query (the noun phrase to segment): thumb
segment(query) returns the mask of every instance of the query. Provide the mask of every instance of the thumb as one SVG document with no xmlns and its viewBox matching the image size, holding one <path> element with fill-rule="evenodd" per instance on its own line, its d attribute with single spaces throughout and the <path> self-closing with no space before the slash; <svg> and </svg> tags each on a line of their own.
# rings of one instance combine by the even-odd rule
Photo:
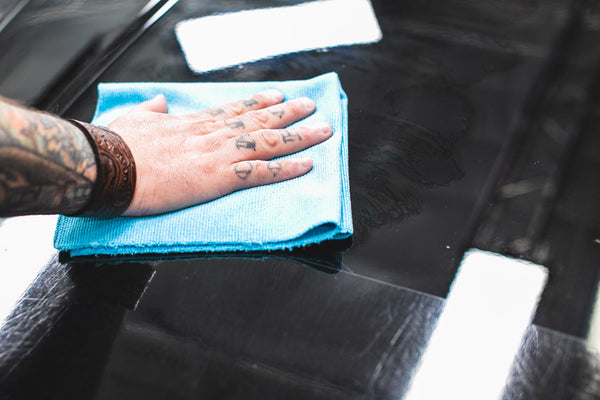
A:
<svg viewBox="0 0 600 400">
<path fill-rule="evenodd" d="M 131 111 L 137 112 L 140 111 L 147 111 L 159 113 L 167 113 L 167 102 L 166 98 L 163 94 L 159 94 L 150 100 L 145 101 L 136 105 Z"/>
</svg>

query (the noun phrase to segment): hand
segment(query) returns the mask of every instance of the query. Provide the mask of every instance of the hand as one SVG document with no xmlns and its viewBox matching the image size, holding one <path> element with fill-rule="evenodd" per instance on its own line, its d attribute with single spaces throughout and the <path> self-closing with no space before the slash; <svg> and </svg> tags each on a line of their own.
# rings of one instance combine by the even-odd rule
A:
<svg viewBox="0 0 600 400">
<path fill-rule="evenodd" d="M 292 100 L 282 103 L 283 95 L 274 89 L 253 95 L 249 98 L 193 114 L 179 116 L 167 115 L 167 102 L 165 96 L 160 95 L 133 108 L 130 112 L 111 123 L 108 128 L 121 136 L 130 148 L 136 163 L 137 173 L 137 182 L 133 200 L 124 215 L 131 216 L 159 214 L 214 200 L 235 191 L 256 186 L 269 184 L 301 176 L 312 169 L 311 159 L 301 158 L 269 161 L 274 158 L 297 152 L 326 140 L 332 133 L 331 127 L 325 124 L 317 126 L 283 129 L 291 124 L 312 114 L 316 108 L 314 102 L 306 98 Z"/>
</svg>

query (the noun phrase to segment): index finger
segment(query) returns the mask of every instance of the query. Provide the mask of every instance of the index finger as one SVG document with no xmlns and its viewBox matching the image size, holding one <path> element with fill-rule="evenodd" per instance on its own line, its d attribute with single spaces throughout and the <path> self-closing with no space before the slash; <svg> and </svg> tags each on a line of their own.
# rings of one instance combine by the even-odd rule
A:
<svg viewBox="0 0 600 400">
<path fill-rule="evenodd" d="M 258 110 L 278 104 L 282 102 L 285 96 L 279 91 L 274 89 L 270 89 L 255 94 L 247 98 L 236 101 L 188 115 L 190 117 L 196 119 L 205 119 L 222 120 L 241 115 L 249 111 Z"/>
</svg>

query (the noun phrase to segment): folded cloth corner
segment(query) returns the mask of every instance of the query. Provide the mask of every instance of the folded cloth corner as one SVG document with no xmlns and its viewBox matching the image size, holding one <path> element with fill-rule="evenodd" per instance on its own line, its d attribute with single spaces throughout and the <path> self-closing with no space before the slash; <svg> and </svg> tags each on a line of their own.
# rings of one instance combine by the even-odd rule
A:
<svg viewBox="0 0 600 400">
<path fill-rule="evenodd" d="M 348 149 L 347 98 L 335 73 L 328 73 L 309 80 L 270 82 L 194 83 L 101 83 L 98 87 L 98 103 L 92 123 L 104 127 L 140 102 L 162 93 L 167 97 L 170 114 L 188 114 L 240 99 L 270 88 L 281 90 L 287 99 L 309 97 L 317 103 L 315 113 L 296 124 L 330 123 L 334 133 L 327 141 L 291 156 L 302 155 L 313 159 L 313 169 L 306 175 L 284 182 L 242 190 L 210 202 L 159 216 L 101 219 L 86 217 L 59 217 L 54 242 L 55 248 L 69 253 L 73 257 L 94 255 L 105 256 L 182 253 L 281 250 L 318 243 L 322 241 L 348 238 L 353 233 L 348 174 Z"/>
</svg>

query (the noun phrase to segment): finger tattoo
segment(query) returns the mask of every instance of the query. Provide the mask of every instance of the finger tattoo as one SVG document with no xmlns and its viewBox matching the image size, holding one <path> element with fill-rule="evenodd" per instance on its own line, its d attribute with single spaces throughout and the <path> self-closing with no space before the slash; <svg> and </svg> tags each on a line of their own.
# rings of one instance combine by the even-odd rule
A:
<svg viewBox="0 0 600 400">
<path fill-rule="evenodd" d="M 276 177 L 279 172 L 280 172 L 282 168 L 280 164 L 281 163 L 279 163 L 275 161 L 270 161 L 267 166 L 268 170 L 273 174 L 273 177 Z"/>
<path fill-rule="evenodd" d="M 248 100 L 243 100 L 242 103 L 246 108 L 248 108 L 258 104 L 258 103 L 259 102 L 254 99 L 246 99 Z"/>
<path fill-rule="evenodd" d="M 234 170 L 239 179 L 244 180 L 246 180 L 251 173 L 253 168 L 252 169 L 252 164 L 249 162 L 242 162 L 244 163 L 237 164 L 235 165 Z"/>
<path fill-rule="evenodd" d="M 296 131 L 291 131 L 293 130 L 285 129 L 281 134 L 282 139 L 285 143 L 297 141 L 301 141 L 302 139 L 301 135 Z"/>
<path fill-rule="evenodd" d="M 245 126 L 244 122 L 238 119 L 233 119 L 235 120 L 226 120 L 225 123 L 229 128 L 237 128 L 241 129 L 245 128 Z"/>
<path fill-rule="evenodd" d="M 214 117 L 225 113 L 225 110 L 222 108 L 216 108 L 218 109 L 209 110 L 209 114 Z"/>
<path fill-rule="evenodd" d="M 284 114 L 285 114 L 285 110 L 281 107 L 277 108 L 276 108 L 269 111 L 271 114 L 281 119 Z"/>
<path fill-rule="evenodd" d="M 255 141 L 250 134 L 246 133 L 236 138 L 236 145 L 237 149 L 243 149 L 241 148 L 251 149 L 256 152 L 256 143 Z"/>
</svg>

